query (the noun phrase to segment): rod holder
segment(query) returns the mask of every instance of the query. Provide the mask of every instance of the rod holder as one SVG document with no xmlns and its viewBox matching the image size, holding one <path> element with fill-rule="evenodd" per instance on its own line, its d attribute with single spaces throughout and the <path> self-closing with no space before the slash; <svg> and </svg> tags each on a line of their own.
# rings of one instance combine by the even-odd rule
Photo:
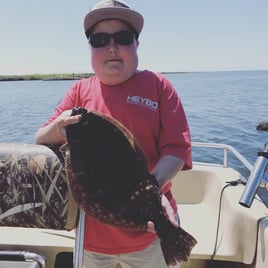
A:
<svg viewBox="0 0 268 268">
<path fill-rule="evenodd" d="M 255 197 L 258 188 L 263 178 L 264 173 L 267 167 L 268 161 L 268 147 L 266 143 L 265 148 L 264 152 L 260 152 L 259 151 L 258 156 L 252 171 L 251 172 L 244 190 L 242 194 L 240 199 L 239 204 L 245 207 L 250 208 Z"/>
</svg>

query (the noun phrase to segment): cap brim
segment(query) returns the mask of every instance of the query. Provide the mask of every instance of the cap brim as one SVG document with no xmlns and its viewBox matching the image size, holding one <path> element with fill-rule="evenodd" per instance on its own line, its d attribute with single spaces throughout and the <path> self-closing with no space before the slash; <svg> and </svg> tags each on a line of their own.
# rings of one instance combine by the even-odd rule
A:
<svg viewBox="0 0 268 268">
<path fill-rule="evenodd" d="M 137 12 L 136 11 L 124 8 L 117 8 L 111 7 L 113 8 L 103 8 L 94 10 L 89 12 L 86 16 L 84 20 L 84 30 L 86 34 L 96 23 L 106 20 L 111 19 L 118 19 L 126 22 L 132 26 L 137 32 L 139 35 L 142 30 L 143 26 L 144 19 L 143 21 L 143 16 Z"/>
</svg>

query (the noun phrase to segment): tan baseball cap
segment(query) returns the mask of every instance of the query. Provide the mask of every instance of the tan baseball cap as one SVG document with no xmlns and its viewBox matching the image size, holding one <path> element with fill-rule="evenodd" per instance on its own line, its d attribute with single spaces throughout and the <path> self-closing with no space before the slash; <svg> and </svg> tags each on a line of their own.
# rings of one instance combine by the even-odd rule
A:
<svg viewBox="0 0 268 268">
<path fill-rule="evenodd" d="M 143 16 L 132 8 L 126 3 L 122 1 L 116 0 L 105 0 L 99 2 L 92 7 L 89 12 L 85 17 L 84 22 L 84 30 L 87 37 L 88 37 L 93 26 L 97 23 L 105 20 L 112 19 L 118 19 L 123 21 L 131 25 L 137 33 L 139 35 L 142 30 L 144 22 Z"/>
</svg>

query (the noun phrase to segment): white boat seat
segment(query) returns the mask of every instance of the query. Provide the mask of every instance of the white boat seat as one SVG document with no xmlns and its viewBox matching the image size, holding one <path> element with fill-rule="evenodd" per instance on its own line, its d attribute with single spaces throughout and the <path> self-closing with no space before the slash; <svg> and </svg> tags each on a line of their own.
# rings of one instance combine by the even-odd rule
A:
<svg viewBox="0 0 268 268">
<path fill-rule="evenodd" d="M 177 202 L 182 227 L 196 238 L 198 243 L 192 250 L 191 258 L 209 260 L 213 253 L 215 244 L 220 198 L 221 192 L 227 181 L 239 179 L 240 174 L 230 168 L 226 168 L 224 172 L 219 172 L 219 167 L 214 166 L 208 167 L 209 166 L 196 165 L 192 170 L 180 172 L 173 180 L 173 193 Z M 230 186 L 225 189 L 223 196 L 217 251 L 214 259 L 219 260 L 231 260 L 248 264 L 253 262 L 255 256 L 258 231 L 258 227 L 256 223 L 267 214 L 267 208 L 260 202 L 254 200 L 251 208 L 246 208 L 239 205 L 239 199 L 244 188 L 243 184 L 234 187 Z"/>
</svg>

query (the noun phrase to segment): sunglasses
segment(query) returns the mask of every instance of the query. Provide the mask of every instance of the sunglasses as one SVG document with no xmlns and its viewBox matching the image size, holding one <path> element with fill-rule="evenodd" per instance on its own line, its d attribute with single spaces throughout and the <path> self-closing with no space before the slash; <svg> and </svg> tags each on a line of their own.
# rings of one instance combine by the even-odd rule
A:
<svg viewBox="0 0 268 268">
<path fill-rule="evenodd" d="M 119 45 L 123 45 L 124 46 L 132 44 L 134 40 L 134 33 L 130 31 L 120 31 L 112 34 L 104 33 L 96 33 L 89 36 L 89 43 L 90 43 L 92 47 L 97 48 L 103 47 L 107 45 L 110 41 L 110 38 L 113 38 L 114 42 Z"/>
</svg>

